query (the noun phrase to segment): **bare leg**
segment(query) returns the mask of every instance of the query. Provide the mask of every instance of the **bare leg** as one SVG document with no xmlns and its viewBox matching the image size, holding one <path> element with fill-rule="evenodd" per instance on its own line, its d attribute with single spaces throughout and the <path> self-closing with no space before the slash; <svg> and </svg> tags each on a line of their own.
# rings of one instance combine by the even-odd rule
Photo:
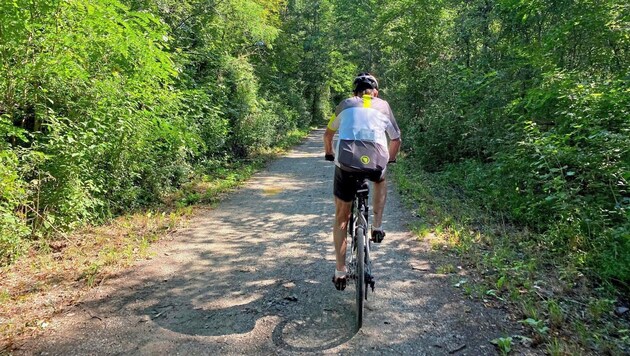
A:
<svg viewBox="0 0 630 356">
<path fill-rule="evenodd" d="M 345 271 L 345 260 L 347 245 L 347 227 L 350 216 L 351 202 L 345 202 L 335 196 L 336 213 L 335 214 L 335 222 L 333 228 L 333 236 L 336 255 L 336 269 L 339 271 Z"/>
<path fill-rule="evenodd" d="M 373 227 L 381 227 L 382 224 L 383 212 L 385 205 L 387 194 L 387 190 L 386 179 L 378 183 L 374 183 L 374 191 L 373 202 L 374 218 Z"/>
</svg>

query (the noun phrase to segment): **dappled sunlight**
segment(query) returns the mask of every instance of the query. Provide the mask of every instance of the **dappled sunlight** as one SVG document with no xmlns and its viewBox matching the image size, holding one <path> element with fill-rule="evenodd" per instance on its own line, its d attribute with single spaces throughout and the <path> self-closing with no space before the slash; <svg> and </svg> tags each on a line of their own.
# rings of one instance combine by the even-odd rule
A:
<svg viewBox="0 0 630 356">
<path fill-rule="evenodd" d="M 236 291 L 220 297 L 214 298 L 208 301 L 203 298 L 199 298 L 197 303 L 193 303 L 195 306 L 207 311 L 218 310 L 223 309 L 227 307 L 233 307 L 245 305 L 255 302 L 263 297 L 261 294 L 254 293 L 252 294 L 246 294 L 241 291 Z"/>
<path fill-rule="evenodd" d="M 299 153 L 273 163 L 267 171 L 259 174 L 212 210 L 205 211 L 191 221 L 188 228 L 181 230 L 175 242 L 156 247 L 156 260 L 140 262 L 135 268 L 114 276 L 75 309 L 74 321 L 64 326 L 66 340 L 55 343 L 59 348 L 81 352 L 85 339 L 114 340 L 123 335 L 134 340 L 134 345 L 120 345 L 120 353 L 154 351 L 158 353 L 180 350 L 180 344 L 214 353 L 242 353 L 275 354 L 281 351 L 292 353 L 343 353 L 358 349 L 392 348 L 438 340 L 445 346 L 451 342 L 453 330 L 459 335 L 472 335 L 474 321 L 462 319 L 458 304 L 443 296 L 451 294 L 445 275 L 435 273 L 437 267 L 430 261 L 418 258 L 421 249 L 403 223 L 409 219 L 403 210 L 391 206 L 398 203 L 396 195 L 392 192 L 384 224 L 388 234 L 383 244 L 372 244 L 373 272 L 376 282 L 376 291 L 369 294 L 363 330 L 356 334 L 354 288 L 352 280 L 344 292 L 336 291 L 329 280 L 335 265 L 331 234 L 334 210 L 332 195 L 332 164 L 321 162 L 319 142 L 312 138 Z"/>
<path fill-rule="evenodd" d="M 288 158 L 295 158 L 299 159 L 310 158 L 314 158 L 321 159 L 323 153 L 319 152 L 303 152 L 294 151 L 285 156 Z"/>
<path fill-rule="evenodd" d="M 277 283 L 277 280 L 271 279 L 267 279 L 269 280 L 260 280 L 244 283 L 245 286 L 252 287 L 260 288 L 267 287 L 271 286 Z M 285 284 L 287 285 L 282 285 L 288 288 L 291 284 Z"/>
</svg>

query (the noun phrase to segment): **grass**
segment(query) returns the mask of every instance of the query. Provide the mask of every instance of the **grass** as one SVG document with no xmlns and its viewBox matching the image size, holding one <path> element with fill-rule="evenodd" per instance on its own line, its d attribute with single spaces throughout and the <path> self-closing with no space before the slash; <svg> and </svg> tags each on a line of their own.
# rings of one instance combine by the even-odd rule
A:
<svg viewBox="0 0 630 356">
<path fill-rule="evenodd" d="M 503 337 L 492 340 L 491 343 L 496 346 L 501 355 L 508 355 L 512 349 L 513 341 L 512 337 Z"/>
<path fill-rule="evenodd" d="M 454 265 L 450 264 L 447 264 L 437 267 L 436 272 L 439 274 L 451 274 L 455 273 L 456 269 Z"/>
<path fill-rule="evenodd" d="M 89 289 L 99 285 L 116 273 L 132 266 L 138 261 L 153 258 L 152 244 L 170 235 L 183 225 L 195 213 L 196 207 L 202 204 L 211 206 L 220 201 L 222 197 L 248 179 L 254 173 L 288 148 L 300 142 L 306 135 L 308 131 L 293 131 L 273 148 L 259 151 L 249 160 L 227 164 L 200 174 L 188 184 L 165 198 L 163 204 L 151 210 L 140 211 L 116 218 L 100 226 L 88 226 L 73 232 L 69 236 L 46 240 L 33 244 L 29 254 L 17 260 L 14 264 L 0 269 L 0 353 L 11 350 L 21 337 L 27 337 L 47 327 L 49 320 L 68 306 L 77 303 Z"/>
<path fill-rule="evenodd" d="M 630 353 L 629 316 L 619 317 L 614 314 L 614 307 L 624 300 L 613 289 L 598 285 L 586 277 L 580 261 L 570 256 L 562 256 L 548 247 L 548 237 L 510 224 L 505 217 L 493 212 L 483 210 L 467 192 L 453 185 L 446 174 L 425 172 L 411 160 L 404 157 L 391 170 L 402 197 L 408 207 L 418 218 L 412 229 L 419 240 L 426 242 L 435 253 L 455 256 L 466 273 L 465 281 L 458 275 L 454 275 L 454 285 L 467 297 L 488 300 L 511 311 L 526 326 L 534 345 L 554 355 L 582 354 L 595 353 L 625 354 Z M 448 274 L 453 273 L 452 264 L 442 263 L 437 269 L 437 273 Z M 498 346 L 499 352 L 505 352 L 508 345 L 505 337 Z"/>
<path fill-rule="evenodd" d="M 135 213 L 117 218 L 104 225 L 86 227 L 75 232 L 66 239 L 44 241 L 40 242 L 41 248 L 32 248 L 30 254 L 1 270 L 0 295 L 0 334 L 3 345 L 11 345 L 17 337 L 35 332 L 45 327 L 48 320 L 55 314 L 79 300 L 84 293 L 103 282 L 110 276 L 121 270 L 132 266 L 136 261 L 151 258 L 149 245 L 176 230 L 194 212 L 190 208 L 180 208 L 169 212 L 165 211 L 157 213 L 153 211 Z"/>
</svg>

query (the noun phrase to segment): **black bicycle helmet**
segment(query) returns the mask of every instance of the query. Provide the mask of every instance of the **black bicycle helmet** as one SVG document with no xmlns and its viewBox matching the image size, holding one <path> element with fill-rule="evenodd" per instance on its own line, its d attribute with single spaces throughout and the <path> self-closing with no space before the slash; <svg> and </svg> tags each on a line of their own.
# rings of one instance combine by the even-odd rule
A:
<svg viewBox="0 0 630 356">
<path fill-rule="evenodd" d="M 368 89 L 378 89 L 378 82 L 374 76 L 367 72 L 363 72 L 358 74 L 353 83 L 353 92 L 357 93 L 358 92 Z"/>
</svg>

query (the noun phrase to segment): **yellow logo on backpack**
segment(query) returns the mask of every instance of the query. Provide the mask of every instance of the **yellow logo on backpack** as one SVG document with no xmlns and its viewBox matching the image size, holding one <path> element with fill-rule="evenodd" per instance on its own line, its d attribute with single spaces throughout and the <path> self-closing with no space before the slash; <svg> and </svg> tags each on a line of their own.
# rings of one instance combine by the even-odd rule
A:
<svg viewBox="0 0 630 356">
<path fill-rule="evenodd" d="M 366 165 L 370 163 L 370 159 L 369 157 L 364 155 L 360 159 L 363 164 Z"/>
</svg>

